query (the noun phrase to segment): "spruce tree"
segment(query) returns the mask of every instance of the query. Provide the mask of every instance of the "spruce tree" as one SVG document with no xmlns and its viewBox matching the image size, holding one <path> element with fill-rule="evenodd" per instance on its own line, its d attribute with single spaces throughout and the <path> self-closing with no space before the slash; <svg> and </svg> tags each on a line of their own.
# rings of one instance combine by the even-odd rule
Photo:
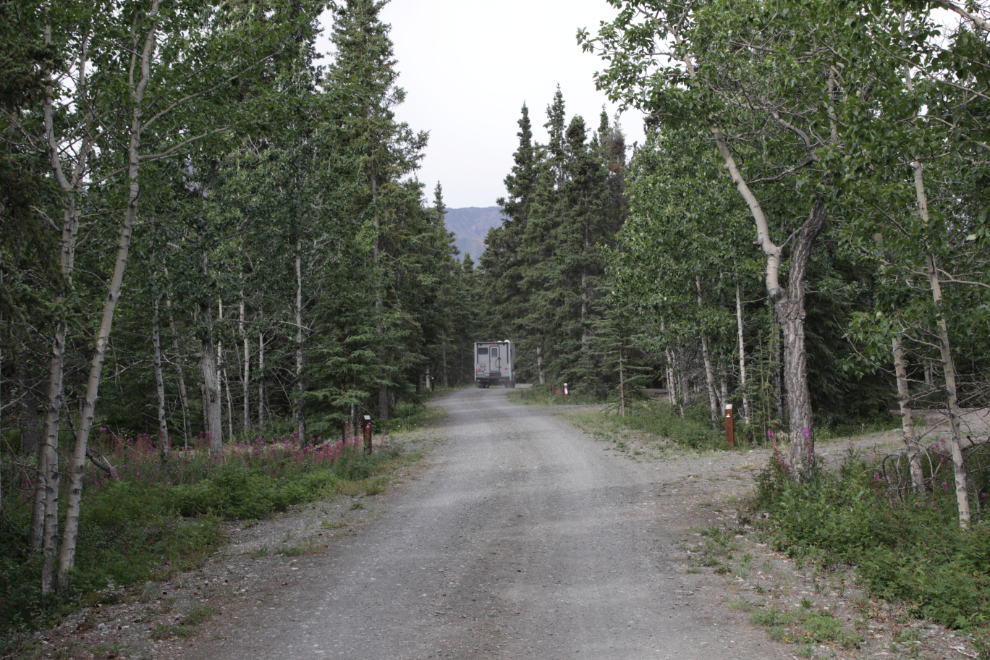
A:
<svg viewBox="0 0 990 660">
<path fill-rule="evenodd" d="M 415 134 L 406 124 L 395 121 L 394 108 L 405 99 L 405 91 L 395 85 L 397 77 L 392 43 L 388 35 L 390 27 L 381 21 L 380 12 L 387 2 L 372 0 L 348 0 L 334 9 L 335 24 L 331 39 L 337 50 L 336 60 L 329 69 L 328 80 L 341 100 L 340 119 L 346 142 L 361 154 L 357 164 L 363 179 L 362 188 L 353 196 L 350 211 L 366 226 L 363 235 L 369 243 L 376 276 L 373 294 L 374 324 L 379 362 L 377 375 L 379 416 L 387 420 L 394 398 L 389 389 L 396 384 L 396 360 L 403 359 L 406 354 L 396 341 L 407 334 L 399 329 L 407 326 L 395 299 L 387 300 L 387 291 L 396 278 L 394 252 L 400 239 L 401 223 L 412 203 L 419 204 L 420 187 L 404 185 L 401 180 L 416 168 L 427 140 L 425 133 Z"/>
<path fill-rule="evenodd" d="M 532 128 L 528 108 L 524 103 L 519 121 L 519 144 L 514 155 L 514 166 L 504 181 L 508 196 L 497 199 L 497 204 L 501 207 L 504 220 L 501 226 L 490 229 L 485 241 L 486 249 L 481 255 L 480 266 L 484 273 L 484 289 L 486 299 L 494 302 L 492 319 L 488 321 L 490 334 L 524 343 L 524 330 L 517 321 L 523 316 L 526 303 L 521 286 L 523 265 L 519 251 L 529 218 L 536 181 L 537 150 L 532 141 Z M 518 364 L 525 365 L 528 360 L 516 358 Z"/>
</svg>

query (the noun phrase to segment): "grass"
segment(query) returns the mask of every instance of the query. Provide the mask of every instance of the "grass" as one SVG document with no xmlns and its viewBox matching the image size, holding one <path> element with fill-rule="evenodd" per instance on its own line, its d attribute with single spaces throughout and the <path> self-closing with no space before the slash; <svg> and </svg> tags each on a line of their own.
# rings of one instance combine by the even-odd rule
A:
<svg viewBox="0 0 990 660">
<path fill-rule="evenodd" d="M 563 392 L 563 383 L 555 384 L 552 391 L 549 385 L 534 384 L 530 387 L 522 389 L 516 389 L 508 391 L 507 395 L 510 399 L 524 404 L 545 406 L 556 405 L 578 405 L 599 404 L 603 401 L 596 396 L 570 390 L 566 402 Z"/>
<path fill-rule="evenodd" d="M 154 583 L 201 565 L 225 544 L 224 520 L 242 520 L 246 526 L 300 504 L 345 494 L 373 496 L 386 492 L 390 474 L 421 459 L 421 452 L 403 452 L 397 443 L 376 444 L 376 452 L 369 456 L 356 448 L 316 438 L 302 446 L 290 435 L 227 445 L 224 460 L 213 460 L 202 450 L 203 440 L 195 439 L 192 452 L 174 451 L 168 463 L 162 464 L 148 437 L 116 438 L 103 432 L 93 442 L 94 449 L 116 467 L 114 476 L 104 474 L 88 464 L 72 593 L 58 596 L 43 596 L 38 592 L 42 557 L 27 551 L 26 542 L 32 484 L 23 472 L 13 473 L 11 463 L 3 463 L 4 514 L 8 527 L 0 532 L 0 657 L 26 647 L 34 629 L 50 625 L 82 605 L 108 604 L 132 595 L 144 603 L 154 591 Z M 444 416 L 429 407 L 405 418 L 403 428 L 433 424 Z M 251 556 L 309 554 L 317 549 L 307 546 L 257 549 Z M 195 621 L 184 620 L 157 633 L 182 636 Z M 65 492 L 60 496 L 64 521 Z M 138 585 L 136 592 L 124 592 L 130 585 Z"/>
<path fill-rule="evenodd" d="M 205 622 L 221 612 L 218 608 L 210 605 L 203 604 L 194 606 L 175 624 L 156 624 L 151 631 L 152 638 L 159 640 L 177 637 L 186 639 L 196 633 L 195 627 Z"/>
<path fill-rule="evenodd" d="M 649 450 L 663 450 L 671 445 L 692 450 L 728 450 L 723 430 L 713 430 L 708 417 L 707 405 L 699 403 L 687 408 L 684 417 L 680 416 L 679 411 L 664 401 L 655 399 L 629 401 L 625 417 L 618 414 L 614 405 L 610 405 L 600 412 L 581 411 L 568 414 L 567 419 L 586 432 L 616 442 L 619 450 L 637 456 L 649 455 Z M 543 389 L 534 388 L 512 392 L 508 395 L 523 403 L 534 405 L 550 405 L 563 404 L 562 397 L 550 394 Z M 645 446 L 630 446 L 625 437 L 633 432 Z M 580 403 L 572 397 L 571 403 Z"/>
<path fill-rule="evenodd" d="M 835 644 L 845 648 L 852 648 L 863 641 L 862 635 L 856 631 L 848 629 L 828 611 L 816 609 L 812 605 L 785 612 L 773 607 L 756 609 L 751 616 L 751 623 L 766 629 L 769 636 L 777 641 L 799 644 Z"/>
</svg>

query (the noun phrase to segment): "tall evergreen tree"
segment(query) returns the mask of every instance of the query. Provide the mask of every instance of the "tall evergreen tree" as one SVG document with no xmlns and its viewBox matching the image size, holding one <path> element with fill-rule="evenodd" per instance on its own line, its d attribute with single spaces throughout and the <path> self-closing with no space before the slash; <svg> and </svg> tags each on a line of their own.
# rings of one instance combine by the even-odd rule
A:
<svg viewBox="0 0 990 660">
<path fill-rule="evenodd" d="M 492 319 L 489 323 L 489 335 L 501 337 L 510 337 L 517 342 L 522 356 L 530 348 L 525 340 L 524 332 L 518 321 L 524 315 L 525 297 L 521 287 L 523 264 L 520 254 L 520 249 L 529 219 L 535 187 L 538 150 L 532 140 L 533 136 L 528 107 L 524 103 L 518 123 L 519 144 L 514 154 L 514 166 L 504 181 L 508 195 L 497 200 L 504 218 L 502 225 L 490 229 L 485 240 L 486 249 L 481 255 L 480 266 L 484 273 L 485 298 L 494 301 Z M 516 358 L 525 374 L 527 360 Z"/>
<path fill-rule="evenodd" d="M 331 40 L 338 52 L 328 74 L 329 82 L 339 96 L 339 112 L 345 138 L 360 155 L 358 167 L 363 177 L 363 189 L 353 198 L 350 212 L 362 220 L 376 271 L 374 297 L 374 320 L 379 360 L 377 379 L 380 417 L 387 420 L 393 400 L 389 390 L 396 382 L 395 361 L 406 355 L 394 341 L 404 324 L 400 309 L 386 299 L 387 288 L 394 282 L 394 254 L 389 253 L 396 245 L 396 230 L 411 200 L 418 204 L 419 188 L 401 184 L 402 179 L 417 167 L 426 143 L 426 133 L 415 134 L 406 124 L 395 121 L 394 108 L 405 99 L 405 91 L 395 85 L 398 76 L 388 25 L 381 21 L 380 13 L 388 0 L 348 0 L 334 9 L 335 24 Z"/>
</svg>

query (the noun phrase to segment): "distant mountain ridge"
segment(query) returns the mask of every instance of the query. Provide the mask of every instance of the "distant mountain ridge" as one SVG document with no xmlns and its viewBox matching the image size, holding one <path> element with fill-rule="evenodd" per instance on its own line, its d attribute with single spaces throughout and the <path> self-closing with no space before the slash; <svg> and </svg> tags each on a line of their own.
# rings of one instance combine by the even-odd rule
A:
<svg viewBox="0 0 990 660">
<path fill-rule="evenodd" d="M 460 251 L 460 258 L 463 259 L 464 254 L 470 254 L 475 264 L 484 250 L 484 240 L 490 228 L 500 226 L 504 220 L 499 206 L 456 208 L 447 209 L 445 220 L 445 225 L 448 231 L 453 232 L 455 236 L 455 244 Z"/>
</svg>

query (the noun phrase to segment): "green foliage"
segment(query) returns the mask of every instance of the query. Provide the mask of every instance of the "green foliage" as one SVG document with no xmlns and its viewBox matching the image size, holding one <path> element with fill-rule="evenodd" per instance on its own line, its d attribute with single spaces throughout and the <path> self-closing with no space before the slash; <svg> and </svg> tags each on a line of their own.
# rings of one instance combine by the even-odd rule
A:
<svg viewBox="0 0 990 660">
<path fill-rule="evenodd" d="M 990 539 L 990 528 L 982 521 L 966 531 L 958 526 L 953 492 L 936 480 L 924 495 L 907 495 L 900 499 L 889 496 L 879 465 L 851 454 L 836 472 L 819 472 L 812 480 L 798 482 L 787 478 L 787 472 L 774 460 L 759 477 L 754 506 L 771 514 L 768 524 L 774 535 L 776 549 L 797 556 L 823 550 L 827 561 L 855 565 L 860 581 L 875 595 L 907 602 L 914 614 L 954 628 L 986 627 L 990 613 L 990 557 L 987 550 Z"/>
<path fill-rule="evenodd" d="M 187 457 L 176 451 L 167 466 L 160 465 L 156 450 L 141 437 L 134 441 L 112 441 L 117 448 L 99 447 L 116 467 L 117 480 L 88 467 L 87 498 L 83 506 L 72 593 L 57 597 L 40 596 L 37 579 L 41 560 L 40 553 L 29 553 L 26 544 L 31 489 L 13 493 L 19 505 L 13 508 L 12 532 L 0 538 L 0 636 L 14 635 L 55 620 L 81 602 L 95 603 L 117 598 L 123 588 L 196 567 L 224 543 L 223 519 L 257 520 L 299 504 L 333 496 L 336 491 L 353 487 L 373 496 L 385 488 L 381 475 L 401 456 L 396 445 L 379 446 L 374 454 L 366 455 L 361 447 L 297 448 L 278 442 L 241 443 L 228 449 L 228 461 L 217 463 L 200 453 Z M 155 634 L 185 635 L 195 623 L 191 620 Z"/>
<path fill-rule="evenodd" d="M 225 518 L 249 519 L 264 517 L 274 512 L 285 511 L 289 506 L 309 501 L 332 486 L 338 477 L 331 469 L 274 480 L 254 471 L 247 470 L 235 464 L 231 464 L 222 468 L 216 476 L 190 485 L 178 484 L 161 495 L 177 513 L 187 517 L 210 513 Z"/>
<path fill-rule="evenodd" d="M 705 405 L 696 405 L 685 410 L 684 416 L 680 416 L 676 408 L 661 402 L 649 402 L 648 405 L 635 405 L 628 408 L 625 417 L 617 417 L 616 422 L 628 428 L 644 431 L 658 437 L 664 438 L 689 448 L 701 450 L 728 449 L 724 433 L 712 429 L 707 419 L 707 410 Z"/>
</svg>

